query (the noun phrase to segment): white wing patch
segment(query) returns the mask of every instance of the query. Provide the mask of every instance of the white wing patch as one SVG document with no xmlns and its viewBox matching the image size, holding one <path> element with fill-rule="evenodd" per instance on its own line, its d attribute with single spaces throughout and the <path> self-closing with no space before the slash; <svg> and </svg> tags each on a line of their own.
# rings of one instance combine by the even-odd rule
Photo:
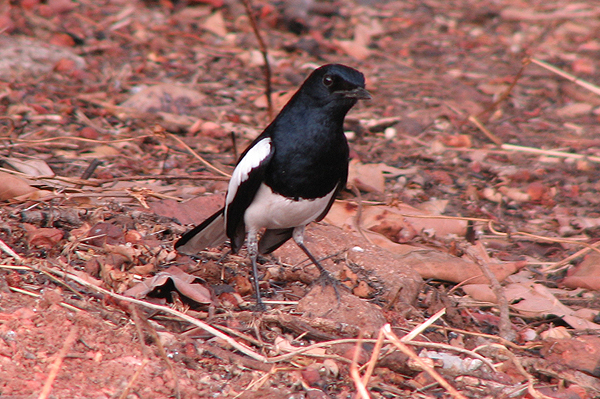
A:
<svg viewBox="0 0 600 399">
<path fill-rule="evenodd" d="M 247 180 L 251 171 L 262 163 L 269 155 L 272 147 L 270 138 L 266 137 L 255 144 L 245 155 L 240 161 L 234 170 L 228 186 L 228 190 L 226 198 L 226 207 L 232 202 L 241 183 Z"/>
</svg>

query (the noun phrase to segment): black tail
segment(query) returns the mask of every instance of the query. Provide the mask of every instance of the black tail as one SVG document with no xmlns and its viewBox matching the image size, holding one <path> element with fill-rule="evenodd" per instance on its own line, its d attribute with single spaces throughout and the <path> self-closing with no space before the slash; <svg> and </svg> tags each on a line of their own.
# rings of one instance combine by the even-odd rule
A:
<svg viewBox="0 0 600 399">
<path fill-rule="evenodd" d="M 187 232 L 176 242 L 174 246 L 179 252 L 190 255 L 194 255 L 206 249 L 218 246 L 225 242 L 227 238 L 225 231 L 224 216 L 224 207 L 199 225 Z"/>
</svg>

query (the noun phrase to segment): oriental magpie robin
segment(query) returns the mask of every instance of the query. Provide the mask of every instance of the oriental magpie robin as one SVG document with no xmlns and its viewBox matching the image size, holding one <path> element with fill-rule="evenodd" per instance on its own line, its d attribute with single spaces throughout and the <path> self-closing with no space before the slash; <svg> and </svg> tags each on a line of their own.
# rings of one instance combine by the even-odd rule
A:
<svg viewBox="0 0 600 399">
<path fill-rule="evenodd" d="M 273 121 L 251 144 L 240 157 L 230 180 L 224 207 L 195 228 L 185 234 L 176 242 L 175 247 L 179 252 L 193 255 L 209 247 L 219 246 L 229 237 L 233 253 L 238 251 L 246 239 L 248 251 L 252 264 L 258 308 L 264 308 L 260 297 L 257 266 L 257 255 L 270 253 L 292 238 L 319 270 L 323 281 L 337 283 L 304 245 L 304 229 L 308 223 L 322 220 L 329 211 L 338 192 L 345 187 L 348 174 L 349 147 L 343 131 L 343 122 L 348 111 L 361 99 L 371 99 L 370 94 L 365 89 L 364 75 L 353 68 L 338 64 L 329 64 L 316 69 L 306 80 Z M 259 240 L 258 235 L 264 228 L 264 232 Z"/>
</svg>

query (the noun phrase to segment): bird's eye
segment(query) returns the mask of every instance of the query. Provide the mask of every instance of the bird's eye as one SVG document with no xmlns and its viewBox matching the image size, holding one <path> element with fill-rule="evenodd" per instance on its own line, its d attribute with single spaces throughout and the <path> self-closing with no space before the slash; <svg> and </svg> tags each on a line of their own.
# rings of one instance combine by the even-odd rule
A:
<svg viewBox="0 0 600 399">
<path fill-rule="evenodd" d="M 323 84 L 328 87 L 332 85 L 333 83 L 333 77 L 330 75 L 325 75 L 323 79 Z"/>
</svg>

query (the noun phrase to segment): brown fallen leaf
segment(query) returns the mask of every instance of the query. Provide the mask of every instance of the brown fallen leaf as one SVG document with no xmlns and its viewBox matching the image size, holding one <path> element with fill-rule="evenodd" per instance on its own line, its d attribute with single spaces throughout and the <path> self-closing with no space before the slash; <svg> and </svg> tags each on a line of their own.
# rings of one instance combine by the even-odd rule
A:
<svg viewBox="0 0 600 399">
<path fill-rule="evenodd" d="M 3 161 L 7 163 L 11 167 L 16 170 L 29 176 L 54 176 L 55 174 L 45 161 L 41 159 L 34 159 L 22 160 L 17 158 L 11 157 L 3 158 Z"/>
<path fill-rule="evenodd" d="M 169 280 L 173 283 L 175 289 L 182 295 L 199 304 L 210 304 L 212 301 L 210 292 L 206 287 L 201 284 L 196 283 L 198 278 L 184 272 L 176 266 L 172 266 L 164 271 L 157 274 L 153 277 L 140 282 L 124 292 L 125 295 L 139 299 L 146 297 L 150 293 L 161 288 L 167 284 Z"/>
<path fill-rule="evenodd" d="M 433 278 L 439 280 L 460 283 L 468 280 L 474 283 L 486 283 L 489 281 L 483 275 L 479 265 L 466 259 L 456 257 L 442 252 L 430 250 L 423 252 L 411 252 L 411 266 L 425 279 Z M 526 262 L 502 262 L 488 264 L 489 268 L 499 281 L 503 281 L 509 276 L 525 266 Z"/>
<path fill-rule="evenodd" d="M 463 220 L 438 218 L 434 217 L 439 211 L 441 204 L 437 204 L 438 209 L 431 213 L 417 209 L 405 204 L 399 204 L 395 207 L 380 205 L 372 206 L 363 204 L 361 219 L 361 228 L 381 233 L 388 231 L 384 235 L 393 242 L 403 242 L 398 239 L 404 229 L 410 229 L 420 233 L 425 230 L 432 232 L 439 237 L 444 237 L 450 234 L 462 236 L 466 233 L 467 222 Z M 354 229 L 357 209 L 356 204 L 337 200 L 324 220 L 329 223 L 345 229 Z M 427 209 L 431 211 L 435 209 L 433 205 Z M 426 217 L 413 217 L 409 215 L 422 216 Z M 432 217 L 427 219 L 428 215 Z"/>
<path fill-rule="evenodd" d="M 592 252 L 584 258 L 584 259 L 574 270 L 570 271 L 567 277 L 562 281 L 563 285 L 569 288 L 583 288 L 591 290 L 600 290 L 600 255 L 596 252 Z"/>
<path fill-rule="evenodd" d="M 202 29 L 203 28 L 212 33 L 220 37 L 226 36 L 228 32 L 227 31 L 224 18 L 223 17 L 222 12 L 218 10 L 206 19 L 202 25 Z"/>
<path fill-rule="evenodd" d="M 41 190 L 39 190 L 31 186 L 25 180 L 21 178 L 5 172 L 0 172 L 0 200 L 3 201 L 30 196 Z"/>
<path fill-rule="evenodd" d="M 383 172 L 385 171 L 385 164 L 364 164 L 357 160 L 355 159 L 350 161 L 349 168 L 349 173 L 348 180 L 349 184 L 355 185 L 360 190 L 368 192 L 383 192 L 385 189 L 385 184 Z"/>
<path fill-rule="evenodd" d="M 563 320 L 574 328 L 579 330 L 584 329 L 600 329 L 600 325 L 594 323 L 577 316 L 574 310 L 561 303 L 550 291 L 547 287 L 536 283 L 517 283 L 504 286 L 504 293 L 507 300 L 510 304 L 511 309 L 523 317 L 530 318 L 540 318 L 550 316 L 557 316 L 563 318 Z M 480 284 L 475 285 L 469 284 L 462 287 L 464 291 L 475 299 L 495 303 L 497 302 L 494 294 L 489 286 Z"/>
<path fill-rule="evenodd" d="M 56 228 L 39 228 L 28 233 L 28 242 L 30 246 L 38 248 L 42 248 L 49 249 L 55 247 L 58 243 L 63 237 L 65 233 L 61 230 Z"/>
</svg>

